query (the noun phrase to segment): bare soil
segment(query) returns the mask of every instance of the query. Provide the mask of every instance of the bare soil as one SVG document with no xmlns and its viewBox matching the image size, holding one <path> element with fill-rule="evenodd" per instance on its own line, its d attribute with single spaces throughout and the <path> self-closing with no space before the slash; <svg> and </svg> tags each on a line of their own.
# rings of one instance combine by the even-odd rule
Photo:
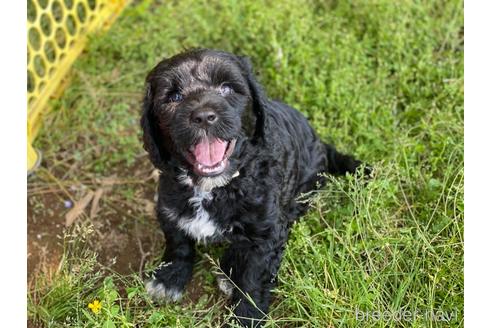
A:
<svg viewBox="0 0 492 328">
<path fill-rule="evenodd" d="M 114 184 L 110 189 L 105 189 L 99 202 L 97 216 L 90 218 L 91 203 L 74 224 L 78 224 L 84 220 L 90 220 L 95 231 L 94 238 L 89 244 L 97 251 L 99 262 L 117 272 L 124 275 L 142 271 L 146 262 L 161 252 L 164 239 L 153 214 L 152 216 L 156 182 L 149 178 L 153 170 L 150 166 L 135 165 L 132 170 L 111 175 L 111 179 Z M 61 180 L 63 187 L 59 188 L 39 177 L 32 177 L 28 183 L 27 261 L 29 286 L 39 273 L 50 273 L 58 268 L 63 251 L 63 236 L 67 229 L 65 220 L 65 216 L 77 200 L 84 194 L 84 190 L 95 190 L 100 187 L 97 182 L 87 185 L 76 183 L 65 183 Z M 122 197 L 122 188 L 129 186 L 124 183 L 130 179 L 126 177 L 131 177 L 131 197 Z"/>
</svg>

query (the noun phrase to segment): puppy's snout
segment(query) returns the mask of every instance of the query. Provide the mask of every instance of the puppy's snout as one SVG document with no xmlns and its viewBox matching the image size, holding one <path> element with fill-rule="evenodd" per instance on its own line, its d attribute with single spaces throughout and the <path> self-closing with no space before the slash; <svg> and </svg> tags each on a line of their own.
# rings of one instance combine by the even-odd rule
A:
<svg viewBox="0 0 492 328">
<path fill-rule="evenodd" d="M 215 124 L 218 120 L 218 116 L 216 112 L 210 109 L 204 108 L 200 108 L 202 109 L 195 109 L 191 114 L 190 118 L 190 122 L 194 125 L 198 126 L 202 128 L 206 128 Z"/>
</svg>

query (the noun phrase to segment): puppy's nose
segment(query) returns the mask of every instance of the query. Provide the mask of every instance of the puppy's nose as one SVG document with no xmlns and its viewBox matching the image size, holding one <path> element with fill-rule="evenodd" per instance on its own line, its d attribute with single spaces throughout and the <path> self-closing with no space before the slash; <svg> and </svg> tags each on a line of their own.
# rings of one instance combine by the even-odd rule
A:
<svg viewBox="0 0 492 328">
<path fill-rule="evenodd" d="M 212 110 L 208 109 L 197 109 L 192 112 L 190 119 L 191 123 L 200 127 L 205 128 L 214 124 L 218 121 L 218 117 L 216 112 Z"/>
</svg>

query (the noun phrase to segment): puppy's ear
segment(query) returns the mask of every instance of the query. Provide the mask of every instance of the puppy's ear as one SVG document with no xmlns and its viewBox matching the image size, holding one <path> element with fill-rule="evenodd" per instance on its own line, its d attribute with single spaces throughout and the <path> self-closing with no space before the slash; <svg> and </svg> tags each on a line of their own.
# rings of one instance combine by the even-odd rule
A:
<svg viewBox="0 0 492 328">
<path fill-rule="evenodd" d="M 156 168 L 163 169 L 164 163 L 168 160 L 169 156 L 163 145 L 163 141 L 159 129 L 157 119 L 153 113 L 153 108 L 154 104 L 153 99 L 153 92 L 151 83 L 147 80 L 141 119 L 141 125 L 143 132 L 143 137 L 144 149 L 148 152 L 150 160 Z"/>
<path fill-rule="evenodd" d="M 261 86 L 257 81 L 254 75 L 252 65 L 250 60 L 248 57 L 238 56 L 239 63 L 243 73 L 248 83 L 249 88 L 252 99 L 252 108 L 256 118 L 255 134 L 254 135 L 255 139 L 259 139 L 264 140 L 265 132 L 267 123 L 265 117 L 265 112 L 268 101 L 266 96 Z"/>
</svg>

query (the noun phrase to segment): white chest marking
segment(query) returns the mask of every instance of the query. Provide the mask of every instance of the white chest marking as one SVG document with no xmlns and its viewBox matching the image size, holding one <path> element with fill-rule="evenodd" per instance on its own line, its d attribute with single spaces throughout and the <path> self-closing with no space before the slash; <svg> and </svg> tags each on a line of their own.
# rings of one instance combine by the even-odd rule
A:
<svg viewBox="0 0 492 328">
<path fill-rule="evenodd" d="M 190 205 L 194 208 L 194 214 L 190 217 L 183 217 L 177 215 L 167 208 L 162 209 L 169 215 L 170 219 L 176 220 L 177 225 L 187 234 L 198 241 L 205 241 L 207 237 L 211 237 L 219 231 L 219 230 L 215 223 L 211 220 L 208 212 L 203 208 L 202 203 L 203 200 L 212 200 L 212 193 L 204 191 L 194 186 L 194 194 L 188 201 Z"/>
</svg>

